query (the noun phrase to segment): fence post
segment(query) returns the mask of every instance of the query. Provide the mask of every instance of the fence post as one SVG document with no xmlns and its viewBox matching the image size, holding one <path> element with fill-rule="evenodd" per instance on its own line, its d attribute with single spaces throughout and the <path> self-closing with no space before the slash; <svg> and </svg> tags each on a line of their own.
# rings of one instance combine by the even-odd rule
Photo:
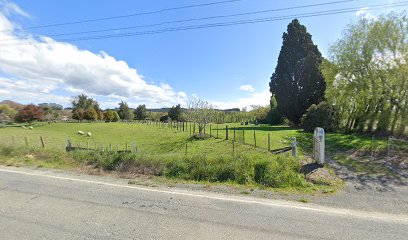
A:
<svg viewBox="0 0 408 240">
<path fill-rule="evenodd" d="M 256 130 L 254 130 L 254 146 L 257 147 L 256 140 Z"/>
<path fill-rule="evenodd" d="M 68 139 L 67 138 L 68 145 L 68 149 L 71 150 L 72 146 L 72 144 L 70 140 Z"/>
<path fill-rule="evenodd" d="M 28 147 L 29 145 L 27 137 L 24 137 L 26 146 Z"/>
<path fill-rule="evenodd" d="M 219 127 L 218 126 L 218 122 L 217 125 L 217 140 L 219 136 L 218 133 Z"/>
<path fill-rule="evenodd" d="M 233 151 L 233 158 L 235 158 L 235 140 L 232 141 Z"/>
<path fill-rule="evenodd" d="M 112 144 L 110 142 L 109 147 L 110 151 L 112 151 Z"/>
<path fill-rule="evenodd" d="M 228 125 L 226 125 L 226 140 L 228 140 Z"/>
<path fill-rule="evenodd" d="M 270 151 L 270 133 L 268 133 L 268 151 Z"/>
<path fill-rule="evenodd" d="M 235 142 L 236 138 L 236 129 L 234 127 L 234 133 L 233 131 L 234 135 L 234 139 L 233 139 Z"/>
<path fill-rule="evenodd" d="M 212 137 L 212 127 L 210 123 L 210 137 Z"/>
<path fill-rule="evenodd" d="M 40 140 L 43 148 L 45 148 L 45 143 L 42 136 L 40 136 Z"/>
<path fill-rule="evenodd" d="M 242 129 L 243 133 L 243 142 L 245 145 L 245 131 L 246 130 Z"/>
<path fill-rule="evenodd" d="M 185 155 L 187 155 L 188 151 L 188 142 L 186 141 L 185 151 Z"/>
<path fill-rule="evenodd" d="M 135 142 L 132 142 L 132 145 L 133 153 L 136 153 L 136 149 Z"/>
<path fill-rule="evenodd" d="M 184 121 L 182 122 L 183 128 L 182 126 L 183 131 L 182 129 L 183 133 L 185 130 L 185 122 Z"/>
<path fill-rule="evenodd" d="M 293 137 L 292 140 L 292 156 L 296 158 L 297 156 L 297 142 L 295 137 Z"/>
</svg>

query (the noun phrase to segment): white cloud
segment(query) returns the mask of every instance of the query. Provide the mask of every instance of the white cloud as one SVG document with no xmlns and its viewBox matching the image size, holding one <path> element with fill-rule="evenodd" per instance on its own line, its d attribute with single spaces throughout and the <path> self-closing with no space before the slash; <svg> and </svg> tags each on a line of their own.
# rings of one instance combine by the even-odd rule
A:
<svg viewBox="0 0 408 240">
<path fill-rule="evenodd" d="M 185 104 L 187 95 L 183 92 L 176 92 L 169 84 L 154 85 L 146 82 L 136 69 L 132 68 L 124 61 L 118 60 L 104 52 L 95 53 L 81 49 L 70 43 L 59 42 L 45 36 L 40 39 L 28 38 L 21 38 L 12 32 L 3 30 L 13 29 L 17 26 L 7 18 L 13 13 L 23 16 L 29 16 L 15 4 L 7 1 L 1 1 L 2 11 L 0 15 L 0 39 L 12 39 L 12 43 L 0 43 L 4 45 L 0 49 L 0 72 L 7 76 L 0 79 L 0 88 L 9 93 L 0 97 L 3 98 L 20 99 L 24 102 L 43 102 L 53 96 L 53 92 L 62 91 L 74 94 L 84 93 L 97 98 L 116 98 L 125 99 L 134 104 L 144 103 L 149 107 L 167 106 L 178 104 Z M 67 105 L 69 97 L 50 98 L 62 101 Z"/>
<path fill-rule="evenodd" d="M 252 93 L 247 97 L 240 98 L 236 101 L 221 102 L 217 101 L 209 101 L 219 109 L 226 109 L 239 107 L 238 108 L 248 107 L 246 108 L 250 109 L 252 105 L 258 105 L 265 106 L 270 104 L 270 99 L 271 93 L 267 90 L 262 92 L 256 93 Z"/>
<path fill-rule="evenodd" d="M 249 85 L 243 85 L 239 87 L 239 90 L 244 91 L 250 92 L 254 92 L 255 90 L 253 86 Z"/>
<path fill-rule="evenodd" d="M 19 7 L 19 6 L 14 3 L 7 0 L 0 0 L 0 8 L 3 13 L 7 16 L 13 15 L 15 13 L 21 16 L 25 17 L 30 18 L 30 15 Z"/>
</svg>

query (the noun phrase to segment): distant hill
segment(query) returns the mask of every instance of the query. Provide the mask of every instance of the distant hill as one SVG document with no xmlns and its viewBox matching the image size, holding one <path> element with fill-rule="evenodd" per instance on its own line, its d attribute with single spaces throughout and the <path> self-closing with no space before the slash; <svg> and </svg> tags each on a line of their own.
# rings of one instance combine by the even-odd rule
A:
<svg viewBox="0 0 408 240">
<path fill-rule="evenodd" d="M 25 105 L 9 100 L 4 100 L 0 102 L 0 105 L 6 105 L 13 109 L 17 110 L 23 108 L 24 106 Z"/>
</svg>

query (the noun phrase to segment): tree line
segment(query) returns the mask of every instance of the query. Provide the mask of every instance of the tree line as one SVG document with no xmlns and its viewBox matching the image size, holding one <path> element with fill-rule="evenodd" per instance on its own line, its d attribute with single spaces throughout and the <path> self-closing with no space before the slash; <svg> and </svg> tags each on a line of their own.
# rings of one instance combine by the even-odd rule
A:
<svg viewBox="0 0 408 240">
<path fill-rule="evenodd" d="M 344 31 L 342 37 L 330 46 L 328 58 L 324 59 L 319 51 L 317 46 L 313 44 L 312 37 L 298 20 L 294 20 L 288 25 L 287 30 L 283 35 L 283 42 L 276 67 L 269 84 L 272 96 L 270 106 L 269 119 L 270 123 L 280 123 L 286 118 L 293 125 L 302 127 L 306 130 L 312 130 L 318 126 L 323 127 L 330 131 L 374 133 L 383 135 L 390 134 L 401 136 L 406 130 L 408 123 L 408 83 L 407 79 L 408 67 L 408 19 L 405 13 L 399 14 L 392 13 L 373 19 L 362 19 L 355 23 L 349 25 Z"/>
</svg>

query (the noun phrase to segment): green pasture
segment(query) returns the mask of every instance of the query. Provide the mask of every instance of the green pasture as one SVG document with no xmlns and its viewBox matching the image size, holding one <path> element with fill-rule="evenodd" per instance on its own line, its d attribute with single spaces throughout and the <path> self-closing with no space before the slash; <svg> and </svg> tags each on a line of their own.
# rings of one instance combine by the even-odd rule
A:
<svg viewBox="0 0 408 240">
<path fill-rule="evenodd" d="M 185 154 L 187 149 L 187 154 L 226 155 L 245 153 L 268 154 L 267 149 L 275 149 L 290 146 L 294 136 L 297 140 L 298 148 L 301 153 L 310 153 L 313 143 L 312 134 L 286 126 L 252 125 L 242 125 L 238 123 L 220 124 L 208 124 L 205 129 L 206 134 L 211 134 L 213 138 L 197 141 L 190 141 L 190 135 L 194 130 L 198 133 L 198 126 L 188 123 L 184 124 L 184 132 L 181 123 L 177 125 L 151 123 L 151 125 L 139 123 L 102 123 L 36 123 L 33 130 L 23 128 L 19 125 L 0 128 L 0 144 L 17 146 L 42 147 L 41 136 L 47 149 L 65 149 L 68 139 L 76 146 L 102 149 L 125 150 L 127 145 L 128 150 L 133 150 L 134 145 L 138 152 L 149 154 Z M 368 136 L 361 136 L 354 134 L 336 134 L 327 133 L 326 138 L 326 144 L 328 151 L 334 152 L 352 150 L 374 150 L 379 151 L 385 149 L 387 145 L 387 140 Z M 78 131 L 91 132 L 91 137 L 78 135 Z M 227 130 L 228 128 L 228 140 L 226 140 Z M 236 139 L 233 147 L 232 140 Z"/>
</svg>

